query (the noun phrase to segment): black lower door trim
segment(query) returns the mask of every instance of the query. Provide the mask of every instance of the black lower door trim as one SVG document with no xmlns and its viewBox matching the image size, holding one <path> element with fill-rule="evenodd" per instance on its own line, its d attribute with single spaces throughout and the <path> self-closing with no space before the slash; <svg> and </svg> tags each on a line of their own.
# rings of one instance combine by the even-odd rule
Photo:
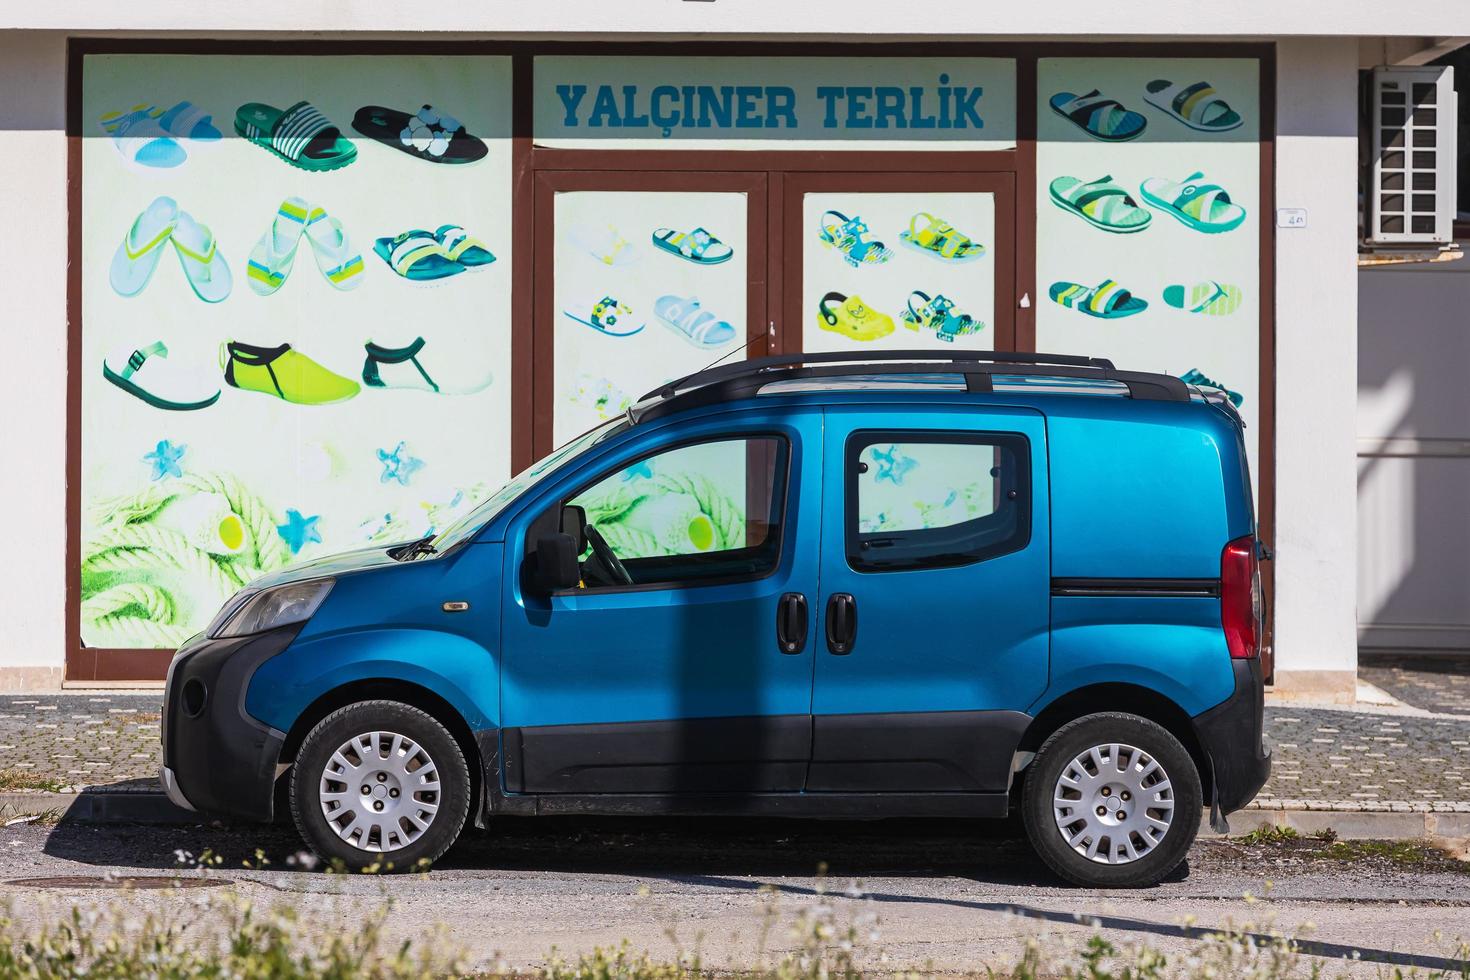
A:
<svg viewBox="0 0 1470 980">
<path fill-rule="evenodd" d="M 1006 710 L 821 715 L 814 716 L 813 757 L 807 781 L 808 792 L 959 793 L 1005 793 L 1009 787 L 1014 752 L 1031 719 L 1026 713 Z"/>
<path fill-rule="evenodd" d="M 534 794 L 667 794 L 801 792 L 812 745 L 811 717 L 805 714 L 508 728 L 504 733 L 506 790 Z"/>
<path fill-rule="evenodd" d="M 746 816 L 808 818 L 876 819 L 896 817 L 915 818 L 986 818 L 1007 816 L 1009 793 L 956 793 L 749 793 L 672 795 L 654 794 L 589 794 L 495 795 L 491 801 L 492 813 L 498 816 L 591 815 L 602 816 Z"/>
<path fill-rule="evenodd" d="M 1167 597 L 1219 598 L 1221 594 L 1220 579 L 1203 578 L 1095 578 L 1074 577 L 1070 578 L 1052 578 L 1051 593 L 1054 597 L 1128 597 L 1160 598 Z"/>
</svg>

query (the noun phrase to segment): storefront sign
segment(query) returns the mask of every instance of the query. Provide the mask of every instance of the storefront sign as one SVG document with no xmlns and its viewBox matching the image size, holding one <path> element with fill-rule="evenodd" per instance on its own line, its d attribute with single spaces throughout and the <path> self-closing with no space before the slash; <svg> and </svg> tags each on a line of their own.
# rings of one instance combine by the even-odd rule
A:
<svg viewBox="0 0 1470 980">
<path fill-rule="evenodd" d="M 617 59 L 570 56 L 535 59 L 535 139 L 540 145 L 588 148 L 684 148 L 715 143 L 734 148 L 950 149 L 965 150 L 1008 148 L 1015 143 L 1015 66 L 1012 60 L 973 58 L 708 58 L 652 57 Z"/>
</svg>

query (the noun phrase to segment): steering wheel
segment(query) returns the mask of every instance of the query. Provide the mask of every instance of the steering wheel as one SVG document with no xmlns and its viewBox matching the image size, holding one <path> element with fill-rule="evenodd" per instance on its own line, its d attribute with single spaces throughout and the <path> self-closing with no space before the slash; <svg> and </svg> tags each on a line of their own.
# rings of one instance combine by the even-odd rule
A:
<svg viewBox="0 0 1470 980">
<path fill-rule="evenodd" d="M 584 532 L 595 556 L 618 585 L 631 585 L 635 584 L 633 579 L 615 553 L 598 530 L 590 524 L 585 527 Z"/>
</svg>

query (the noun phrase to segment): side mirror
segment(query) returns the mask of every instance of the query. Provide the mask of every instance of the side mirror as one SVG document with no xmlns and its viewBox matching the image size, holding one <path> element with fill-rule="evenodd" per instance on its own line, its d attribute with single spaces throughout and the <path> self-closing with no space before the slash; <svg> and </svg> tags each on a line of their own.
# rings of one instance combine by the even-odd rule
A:
<svg viewBox="0 0 1470 980">
<path fill-rule="evenodd" d="M 537 539 L 533 557 L 533 583 L 547 593 L 576 587 L 580 581 L 580 572 L 577 561 L 578 553 L 572 536 L 562 533 L 550 533 Z"/>
</svg>

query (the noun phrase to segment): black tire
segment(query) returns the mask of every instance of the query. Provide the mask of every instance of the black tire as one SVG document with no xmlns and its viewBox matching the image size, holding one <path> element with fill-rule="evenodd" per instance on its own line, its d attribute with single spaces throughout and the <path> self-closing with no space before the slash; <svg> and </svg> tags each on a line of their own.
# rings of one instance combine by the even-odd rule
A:
<svg viewBox="0 0 1470 980">
<path fill-rule="evenodd" d="M 1025 774 L 1022 795 L 1022 816 L 1027 835 L 1038 854 L 1053 871 L 1070 882 L 1089 887 L 1135 888 L 1155 885 L 1179 865 L 1197 835 L 1202 811 L 1202 791 L 1198 771 L 1189 753 L 1170 732 L 1153 722 L 1129 713 L 1110 712 L 1090 715 L 1071 722 L 1056 731 L 1043 744 Z M 1132 747 L 1159 763 L 1170 782 L 1175 807 L 1168 828 L 1156 842 L 1129 834 L 1126 846 L 1139 854 L 1125 863 L 1104 863 L 1074 849 L 1063 834 L 1054 811 L 1053 798 L 1064 770 L 1089 749 L 1118 743 Z M 1077 802 L 1124 808 L 1120 795 L 1109 791 L 1104 799 Z M 1125 845 L 1104 834 L 1097 839 L 1111 850 Z M 1070 828 L 1081 838 L 1084 820 L 1081 814 Z M 1078 843 L 1086 850 L 1094 841 L 1090 834 Z M 1146 808 L 1145 813 L 1157 816 L 1160 811 Z M 1119 752 L 1131 765 L 1133 759 Z M 1125 824 L 1115 825 L 1126 833 Z"/>
<path fill-rule="evenodd" d="M 308 846 L 324 860 L 353 872 L 371 868 L 381 872 L 421 870 L 438 859 L 455 843 L 468 817 L 471 789 L 470 775 L 463 751 L 451 734 L 432 716 L 414 707 L 394 701 L 376 700 L 356 703 L 337 710 L 318 723 L 305 738 L 297 754 L 290 781 L 290 808 L 295 824 Z M 334 828 L 321 793 L 322 782 L 335 753 L 351 740 L 376 732 L 399 735 L 417 744 L 433 763 L 438 779 L 416 789 L 406 785 L 391 798 L 382 797 L 387 828 L 370 829 L 366 841 L 359 833 L 347 840 Z M 376 778 L 365 776 L 356 790 L 368 794 L 364 800 L 393 791 L 397 778 L 384 773 L 384 787 L 380 792 Z M 438 807 L 422 830 L 410 821 L 410 811 L 417 820 L 425 820 L 424 802 Z M 349 810 L 335 809 L 337 824 L 353 825 Z M 370 767 L 375 764 L 365 753 L 356 760 Z M 386 757 L 393 744 L 385 740 L 379 745 Z M 330 786 L 347 785 L 345 779 L 330 781 Z"/>
</svg>

